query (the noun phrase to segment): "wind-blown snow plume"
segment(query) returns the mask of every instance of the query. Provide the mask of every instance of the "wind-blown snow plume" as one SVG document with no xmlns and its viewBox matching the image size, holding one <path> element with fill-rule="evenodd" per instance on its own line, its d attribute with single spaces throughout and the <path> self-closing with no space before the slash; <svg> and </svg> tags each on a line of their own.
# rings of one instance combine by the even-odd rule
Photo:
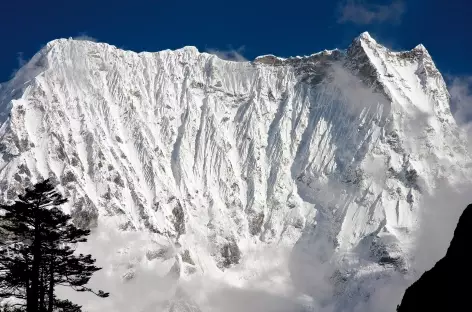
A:
<svg viewBox="0 0 472 312">
<path fill-rule="evenodd" d="M 345 50 L 324 51 L 310 56 L 284 59 L 269 55 L 258 57 L 252 62 L 230 62 L 188 46 L 179 50 L 137 54 L 102 43 L 59 39 L 48 44 L 0 90 L 0 187 L 3 201 L 12 200 L 23 187 L 50 176 L 71 201 L 67 208 L 80 226 L 93 228 L 94 236 L 85 248 L 97 257 L 104 270 L 92 281 L 111 293 L 110 299 L 100 302 L 84 299 L 90 311 L 154 311 L 158 304 L 161 310 L 182 311 L 260 310 L 261 305 L 268 311 L 309 311 L 314 309 L 330 311 L 390 311 L 394 305 L 377 307 L 385 294 L 383 286 L 396 280 L 403 286 L 403 276 L 412 271 L 412 233 L 417 229 L 423 197 L 433 196 L 443 180 L 451 187 L 466 180 L 470 161 L 464 136 L 452 117 L 446 85 L 423 45 L 406 52 L 391 52 L 364 33 Z M 229 299 L 240 297 L 241 307 Z"/>
<path fill-rule="evenodd" d="M 242 62 L 246 62 L 249 60 L 248 59 L 244 57 L 242 53 L 244 50 L 244 46 L 241 47 L 237 49 L 218 50 L 220 49 L 207 49 L 207 52 L 215 55 L 221 59 L 231 61 Z"/>
</svg>

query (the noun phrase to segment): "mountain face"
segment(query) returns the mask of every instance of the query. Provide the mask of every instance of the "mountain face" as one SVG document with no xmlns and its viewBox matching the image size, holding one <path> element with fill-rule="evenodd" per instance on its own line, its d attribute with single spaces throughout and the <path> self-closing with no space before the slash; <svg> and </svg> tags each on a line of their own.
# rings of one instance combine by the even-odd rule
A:
<svg viewBox="0 0 472 312">
<path fill-rule="evenodd" d="M 470 309 L 470 287 L 468 284 L 472 277 L 471 271 L 466 269 L 471 255 L 469 247 L 472 237 L 472 205 L 469 205 L 465 210 L 460 218 L 450 245 L 445 256 L 437 262 L 433 268 L 422 275 L 419 280 L 412 284 L 406 291 L 400 306 L 397 311 L 402 312 L 406 312 L 413 311 L 417 312 L 424 311 L 458 311 Z"/>
<path fill-rule="evenodd" d="M 468 175 L 470 160 L 464 139 L 451 114 L 446 86 L 426 49 L 421 44 L 410 51 L 392 53 L 364 32 L 345 50 L 324 51 L 307 57 L 279 58 L 271 55 L 261 56 L 250 62 L 225 61 L 192 47 L 155 53 L 123 51 L 107 44 L 61 39 L 50 42 L 0 88 L 0 192 L 3 201 L 13 200 L 22 188 L 48 176 L 71 201 L 63 208 L 71 212 L 77 225 L 94 229 L 89 247 L 104 268 L 103 277 L 96 281 L 113 294 L 106 306 L 115 311 L 128 311 L 132 301 L 135 311 L 154 311 L 158 281 L 165 277 L 168 285 L 179 287 L 168 306 L 192 306 L 203 311 L 232 311 L 229 307 L 208 295 L 183 300 L 184 286 L 211 278 L 242 291 L 277 292 L 277 285 L 284 285 L 282 293 L 307 298 L 294 303 L 294 312 L 319 307 L 339 311 L 354 311 L 354 307 L 370 307 L 378 286 L 386 284 L 392 274 L 408 274 L 410 265 L 411 232 L 417 227 L 422 196 L 433 194 L 438 183 L 459 184 Z M 170 311 L 194 311 L 189 308 L 164 308 Z M 203 282 L 194 293 L 210 287 Z"/>
</svg>

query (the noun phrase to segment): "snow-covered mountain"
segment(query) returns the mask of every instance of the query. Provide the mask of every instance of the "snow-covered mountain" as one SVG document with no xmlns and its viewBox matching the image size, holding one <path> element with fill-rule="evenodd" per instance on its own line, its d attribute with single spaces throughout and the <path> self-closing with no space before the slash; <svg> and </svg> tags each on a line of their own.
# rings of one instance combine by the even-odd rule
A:
<svg viewBox="0 0 472 312">
<path fill-rule="evenodd" d="M 96 282 L 112 293 L 110 300 L 88 300 L 90 312 L 106 308 L 116 311 L 260 311 L 262 302 L 272 302 L 263 311 L 305 311 L 322 307 L 335 311 L 369 311 L 378 286 L 409 272 L 412 234 L 417 225 L 422 196 L 433 194 L 438 183 L 459 184 L 470 171 L 466 143 L 451 114 L 446 84 L 422 44 L 407 52 L 392 52 L 363 32 L 346 50 L 325 51 L 305 57 L 281 58 L 266 54 L 250 62 L 230 62 L 190 47 L 153 53 L 124 51 L 108 44 L 62 39 L 50 42 L 0 88 L 0 188 L 3 201 L 13 200 L 19 190 L 41 178 L 52 177 L 70 201 L 67 207 L 79 225 L 95 229 L 88 247 L 104 268 Z M 217 285 L 227 287 L 231 300 L 214 300 Z M 159 295 L 177 287 L 165 309 Z M 254 305 L 243 298 L 250 292 Z"/>
</svg>

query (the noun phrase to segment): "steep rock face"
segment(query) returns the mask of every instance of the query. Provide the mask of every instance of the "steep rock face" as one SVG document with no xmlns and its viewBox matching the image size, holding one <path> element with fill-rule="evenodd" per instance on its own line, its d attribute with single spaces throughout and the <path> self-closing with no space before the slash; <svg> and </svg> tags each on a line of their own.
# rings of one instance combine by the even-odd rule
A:
<svg viewBox="0 0 472 312">
<path fill-rule="evenodd" d="M 297 289 L 316 298 L 319 294 L 306 272 L 313 272 L 314 264 L 329 265 L 338 310 L 345 309 L 344 301 L 365 301 L 375 291 L 371 276 L 388 276 L 388 272 L 408 270 L 408 233 L 415 227 L 421 196 L 434 192 L 435 184 L 447 177 L 450 183 L 461 182 L 468 170 L 469 156 L 449 108 L 449 96 L 442 78 L 426 50 L 421 45 L 408 52 L 391 52 L 364 33 L 345 51 L 326 51 L 306 57 L 282 59 L 267 55 L 244 63 L 224 61 L 191 47 L 155 53 L 133 53 L 106 44 L 60 39 L 48 44 L 0 90 L 0 187 L 3 201 L 12 200 L 22 187 L 45 177 L 54 178 L 70 201 L 69 209 L 80 226 L 144 233 L 164 247 L 139 251 L 138 262 L 160 259 L 175 261 L 169 273 L 177 279 L 191 278 L 195 273 L 217 275 L 236 269 L 237 280 L 249 280 L 255 275 L 246 268 L 251 254 L 268 246 L 293 246 L 289 264 L 292 281 Z M 192 263 L 182 261 L 184 256 L 192 258 Z"/>
<path fill-rule="evenodd" d="M 464 311 L 470 309 L 470 287 L 468 283 L 472 279 L 472 275 L 471 271 L 467 269 L 470 261 L 471 253 L 468 247 L 472 239 L 472 205 L 469 205 L 460 217 L 458 224 L 454 232 L 454 236 L 445 256 L 437 262 L 433 268 L 426 272 L 414 283 L 406 290 L 400 306 L 396 310 L 400 312 L 419 311 Z"/>
</svg>

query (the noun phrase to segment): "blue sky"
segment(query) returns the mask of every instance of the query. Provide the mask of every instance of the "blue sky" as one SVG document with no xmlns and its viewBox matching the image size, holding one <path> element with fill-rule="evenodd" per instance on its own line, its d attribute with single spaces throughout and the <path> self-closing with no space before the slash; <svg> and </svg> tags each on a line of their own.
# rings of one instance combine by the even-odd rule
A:
<svg viewBox="0 0 472 312">
<path fill-rule="evenodd" d="M 77 1 L 53 0 L 26 0 L 22 1 L 3 1 L 0 5 L 0 33 L 2 40 L 0 52 L 0 81 L 7 81 L 16 69 L 49 41 L 58 38 L 86 35 L 123 48 L 138 51 L 157 51 L 169 48 L 173 49 L 188 45 L 195 45 L 201 51 L 236 51 L 248 60 L 263 54 L 273 54 L 281 56 L 307 55 L 324 49 L 345 48 L 355 36 L 366 30 L 379 42 L 394 49 L 410 49 L 422 42 L 425 46 L 444 75 L 472 75 L 472 64 L 470 54 L 472 50 L 472 3 L 468 0 L 388 0 L 370 1 L 366 0 L 274 1 L 241 0 L 237 1 L 160 1 L 89 0 Z"/>
</svg>

